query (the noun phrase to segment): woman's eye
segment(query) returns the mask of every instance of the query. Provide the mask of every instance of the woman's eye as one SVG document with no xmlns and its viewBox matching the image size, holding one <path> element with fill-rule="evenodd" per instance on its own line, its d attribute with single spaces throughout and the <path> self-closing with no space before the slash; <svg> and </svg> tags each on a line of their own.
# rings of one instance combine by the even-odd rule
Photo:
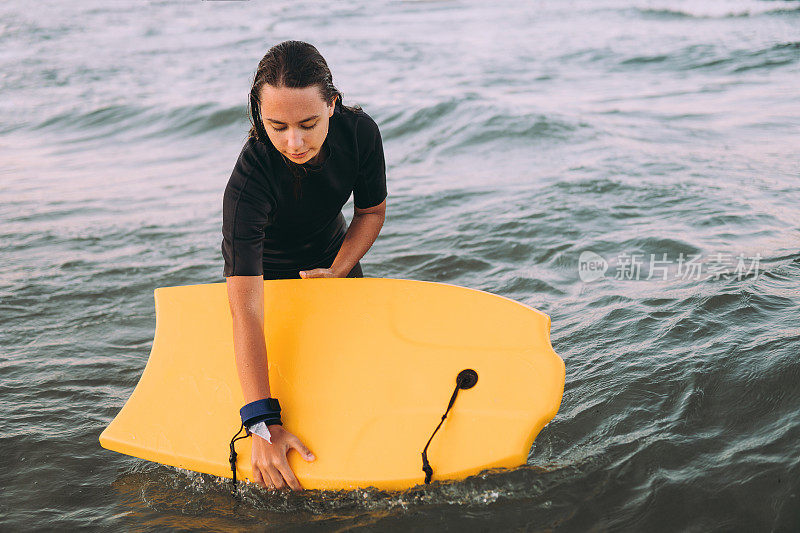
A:
<svg viewBox="0 0 800 533">
<path fill-rule="evenodd" d="M 279 131 L 284 131 L 288 128 L 285 126 L 280 128 L 273 126 L 272 127 L 274 131 L 276 131 L 281 132 Z M 315 124 L 314 124 L 310 126 L 302 126 L 300 127 L 306 130 L 310 130 L 314 128 L 317 124 L 316 122 Z"/>
</svg>

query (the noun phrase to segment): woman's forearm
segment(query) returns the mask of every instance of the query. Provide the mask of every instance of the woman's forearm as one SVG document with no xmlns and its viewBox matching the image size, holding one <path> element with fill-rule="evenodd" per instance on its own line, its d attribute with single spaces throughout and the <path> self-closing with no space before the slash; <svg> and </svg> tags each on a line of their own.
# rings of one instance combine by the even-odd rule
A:
<svg viewBox="0 0 800 533">
<path fill-rule="evenodd" d="M 234 337 L 234 347 L 237 371 L 243 394 L 245 403 L 249 403 L 258 400 L 270 397 L 270 391 L 267 366 L 267 357 L 264 334 L 262 324 L 255 315 L 246 314 L 233 318 Z"/>
<path fill-rule="evenodd" d="M 353 217 L 342 245 L 331 267 L 338 277 L 345 277 L 356 264 L 366 253 L 375 241 L 382 228 L 385 217 L 384 213 L 356 213 Z"/>
<path fill-rule="evenodd" d="M 236 367 L 245 403 L 270 397 L 267 357 L 264 333 L 263 292 L 263 278 L 259 276 L 236 276 L 227 278 L 227 282 L 233 329 L 233 339 Z"/>
</svg>

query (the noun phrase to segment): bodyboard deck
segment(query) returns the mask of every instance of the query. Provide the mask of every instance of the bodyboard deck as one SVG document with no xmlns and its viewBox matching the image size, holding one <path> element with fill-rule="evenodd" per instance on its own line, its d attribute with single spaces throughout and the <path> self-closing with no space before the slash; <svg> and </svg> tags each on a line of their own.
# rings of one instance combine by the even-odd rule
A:
<svg viewBox="0 0 800 533">
<path fill-rule="evenodd" d="M 479 382 L 471 389 L 461 390 L 453 407 L 427 450 L 435 480 L 460 479 L 489 468 L 513 468 L 524 464 L 537 433 L 556 415 L 563 395 L 565 365 L 549 344 L 550 317 L 532 308 L 501 296 L 448 284 L 385 278 L 327 278 L 323 279 L 264 280 L 265 326 L 271 394 L 281 400 L 284 427 L 299 437 L 317 457 L 309 464 L 295 450 L 289 451 L 289 464 L 305 489 L 408 488 L 424 482 L 420 453 L 444 413 L 461 369 L 475 369 Z M 102 447 L 162 464 L 230 478 L 229 441 L 240 425 L 239 409 L 244 403 L 236 371 L 230 311 L 225 282 L 155 289 L 156 329 L 151 353 L 141 379 L 121 411 L 99 437 Z M 237 477 L 251 479 L 250 438 L 237 442 Z"/>
</svg>

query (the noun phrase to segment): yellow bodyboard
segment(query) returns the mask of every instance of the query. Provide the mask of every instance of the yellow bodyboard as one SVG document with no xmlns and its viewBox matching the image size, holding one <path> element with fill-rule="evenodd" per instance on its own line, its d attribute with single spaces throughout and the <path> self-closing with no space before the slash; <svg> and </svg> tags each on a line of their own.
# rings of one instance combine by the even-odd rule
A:
<svg viewBox="0 0 800 533">
<path fill-rule="evenodd" d="M 561 402 L 565 379 L 565 364 L 550 346 L 550 317 L 518 302 L 485 292 L 441 283 L 375 278 L 328 278 L 324 279 L 264 280 L 265 328 L 271 393 L 281 401 L 283 426 L 300 438 L 317 457 L 308 464 L 296 451 L 289 451 L 289 464 L 305 489 L 408 488 L 423 482 L 421 452 L 446 409 L 460 370 L 473 369 L 479 376 L 474 388 L 460 390 L 455 404 L 427 450 L 435 481 L 459 479 L 490 468 L 523 466 L 536 435 L 555 415 Z M 230 478 L 229 441 L 240 426 L 239 409 L 244 404 L 234 359 L 231 317 L 225 283 L 156 288 L 155 292 L 156 328 L 151 354 L 138 385 L 118 415 L 99 437 L 102 447 L 162 464 Z M 237 441 L 237 477 L 251 479 L 250 438 Z"/>
</svg>

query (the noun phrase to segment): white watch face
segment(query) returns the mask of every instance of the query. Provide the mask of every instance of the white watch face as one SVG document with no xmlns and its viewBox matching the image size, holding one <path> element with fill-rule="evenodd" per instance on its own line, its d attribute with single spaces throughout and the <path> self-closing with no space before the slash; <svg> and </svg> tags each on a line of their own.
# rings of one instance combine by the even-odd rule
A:
<svg viewBox="0 0 800 533">
<path fill-rule="evenodd" d="M 261 421 L 249 427 L 248 429 L 252 434 L 257 435 L 265 440 L 271 445 L 271 435 L 269 430 L 264 421 Z"/>
</svg>

